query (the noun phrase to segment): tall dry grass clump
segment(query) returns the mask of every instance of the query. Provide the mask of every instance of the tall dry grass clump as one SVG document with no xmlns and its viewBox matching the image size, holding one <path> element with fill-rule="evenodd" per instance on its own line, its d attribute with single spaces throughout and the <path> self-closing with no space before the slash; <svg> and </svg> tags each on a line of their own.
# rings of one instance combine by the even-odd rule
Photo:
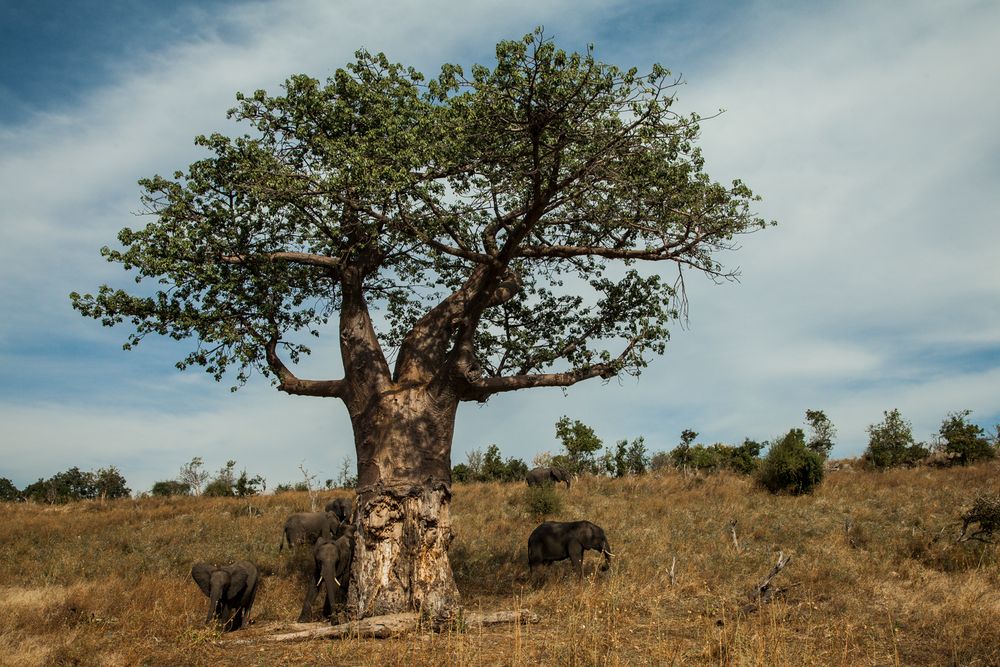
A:
<svg viewBox="0 0 1000 667">
<path fill-rule="evenodd" d="M 54 507 L 7 503 L 0 527 L 0 665 L 400 664 L 695 665 L 1000 664 L 1000 644 L 995 620 L 1000 612 L 1000 569 L 995 546 L 975 541 L 957 542 L 963 517 L 977 496 L 998 493 L 998 463 L 960 468 L 832 472 L 810 496 L 771 495 L 746 478 L 725 473 L 697 478 L 668 474 L 618 479 L 583 478 L 568 490 L 557 487 L 558 505 L 545 520 L 590 520 L 605 528 L 615 556 L 610 572 L 598 573 L 599 556 L 587 551 L 584 582 L 578 582 L 567 562 L 557 563 L 534 581 L 527 575 L 526 536 L 542 520 L 521 484 L 456 484 L 452 508 L 455 536 L 449 556 L 467 608 L 487 610 L 529 607 L 543 618 L 537 625 L 420 634 L 393 640 L 351 639 L 280 644 L 264 643 L 260 636 L 296 619 L 304 593 L 309 550 L 277 552 L 283 522 L 288 513 L 308 509 L 307 493 L 252 498 L 261 515 L 249 516 L 246 499 L 175 498 L 86 502 Z M 194 561 L 228 562 L 243 557 L 256 563 L 264 575 L 250 629 L 225 636 L 202 625 L 208 603 L 189 576 Z M 748 606 L 750 592 L 772 568 L 780 551 L 792 560 L 772 581 L 780 593 L 768 602 Z"/>
</svg>

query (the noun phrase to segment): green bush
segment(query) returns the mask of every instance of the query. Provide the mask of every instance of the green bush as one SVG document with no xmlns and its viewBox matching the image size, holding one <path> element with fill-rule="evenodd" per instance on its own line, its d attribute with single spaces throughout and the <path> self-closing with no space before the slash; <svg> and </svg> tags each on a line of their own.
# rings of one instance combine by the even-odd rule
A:
<svg viewBox="0 0 1000 667">
<path fill-rule="evenodd" d="M 972 411 L 964 410 L 959 412 L 950 413 L 942 423 L 939 432 L 941 444 L 940 449 L 946 453 L 951 461 L 958 464 L 965 465 L 981 460 L 991 459 L 995 457 L 996 451 L 985 435 L 984 430 L 979 426 L 966 420 Z"/>
<path fill-rule="evenodd" d="M 811 493 L 823 479 L 823 459 L 821 455 L 807 447 L 802 429 L 791 429 L 788 433 L 773 444 L 758 468 L 756 479 L 758 483 L 772 493 L 783 493 L 800 494 Z"/>
<path fill-rule="evenodd" d="M 21 496 L 20 492 L 14 484 L 7 478 L 0 478 L 0 501 L 11 502 L 20 500 Z"/>
<path fill-rule="evenodd" d="M 152 487 L 151 494 L 158 497 L 181 496 L 186 496 L 191 495 L 191 488 L 189 484 L 175 480 L 157 481 Z"/>
<path fill-rule="evenodd" d="M 556 492 L 554 484 L 546 484 L 538 487 L 527 487 L 525 490 L 525 505 L 528 512 L 533 516 L 540 517 L 556 514 L 561 511 L 562 505 L 562 497 Z"/>
<path fill-rule="evenodd" d="M 924 446 L 914 441 L 911 424 L 902 417 L 898 409 L 884 412 L 884 419 L 881 423 L 870 425 L 868 429 L 870 438 L 868 447 L 862 457 L 867 466 L 880 470 L 891 467 L 916 465 L 930 453 Z"/>
</svg>

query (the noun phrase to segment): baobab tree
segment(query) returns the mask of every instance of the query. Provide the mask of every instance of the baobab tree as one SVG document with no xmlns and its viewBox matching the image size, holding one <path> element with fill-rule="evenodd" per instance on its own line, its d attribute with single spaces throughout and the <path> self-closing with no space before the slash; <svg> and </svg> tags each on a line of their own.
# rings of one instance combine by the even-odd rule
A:
<svg viewBox="0 0 1000 667">
<path fill-rule="evenodd" d="M 660 65 L 643 75 L 598 61 L 591 50 L 566 54 L 538 30 L 521 40 L 500 42 L 493 67 L 445 65 L 434 80 L 365 50 L 324 83 L 301 74 L 287 79 L 283 95 L 240 95 L 228 116 L 249 126 L 250 132 L 234 138 L 216 134 L 196 138 L 209 155 L 182 172 L 140 180 L 148 225 L 119 232 L 120 249 L 103 248 L 102 254 L 154 287 L 131 292 L 101 286 L 96 295 L 71 295 L 75 309 L 106 324 L 131 323 L 127 350 L 151 333 L 197 341 L 179 367 L 202 366 L 218 380 L 231 372 L 238 387 L 256 371 L 288 394 L 341 399 L 350 415 L 357 453 L 359 509 L 350 603 L 357 617 L 413 609 L 442 614 L 460 603 L 448 559 L 451 449 L 457 408 L 462 401 L 484 402 L 497 393 L 540 387 L 568 387 L 585 380 L 640 373 L 652 355 L 661 353 L 683 297 L 683 271 L 696 271 L 721 281 L 734 275 L 716 257 L 741 235 L 767 225 L 751 210 L 756 197 L 740 180 L 727 186 L 709 180 L 698 147 L 699 117 L 672 111 L 678 80 Z M 299 377 L 295 363 L 308 351 L 304 339 L 337 330 L 344 375 L 326 380 Z M 667 262 L 674 269 L 664 278 L 652 262 Z"/>
</svg>

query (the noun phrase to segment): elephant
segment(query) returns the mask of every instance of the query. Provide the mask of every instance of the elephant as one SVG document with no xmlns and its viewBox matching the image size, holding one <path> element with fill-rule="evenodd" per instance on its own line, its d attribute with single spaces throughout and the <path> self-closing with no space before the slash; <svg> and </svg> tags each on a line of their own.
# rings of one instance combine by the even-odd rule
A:
<svg viewBox="0 0 1000 667">
<path fill-rule="evenodd" d="M 333 605 L 339 601 L 345 601 L 353 552 L 354 526 L 348 525 L 343 528 L 343 534 L 335 539 L 323 537 L 318 538 L 313 548 L 314 562 L 314 572 L 309 584 L 298 622 L 309 622 L 311 608 L 319 592 L 323 601 L 323 618 L 331 618 Z"/>
<path fill-rule="evenodd" d="M 336 514 L 341 523 L 348 523 L 351 521 L 353 509 L 353 502 L 346 498 L 336 498 L 327 503 L 324 510 L 328 512 L 332 511 Z"/>
<path fill-rule="evenodd" d="M 323 512 L 303 512 L 291 514 L 284 524 L 282 540 L 279 546 L 279 553 L 287 542 L 290 548 L 300 544 L 313 544 L 318 537 L 324 537 L 332 539 L 340 525 L 340 521 L 335 512 L 327 511 Z"/>
<path fill-rule="evenodd" d="M 529 572 L 533 573 L 537 565 L 546 565 L 569 558 L 576 569 L 579 577 L 583 578 L 583 551 L 588 550 L 600 551 L 605 560 L 600 569 L 605 572 L 610 565 L 610 560 L 613 555 L 603 529 L 588 521 L 576 521 L 572 522 L 544 522 L 534 529 L 528 539 L 528 556 Z"/>
<path fill-rule="evenodd" d="M 192 565 L 191 575 L 204 594 L 210 598 L 209 606 L 205 624 L 211 623 L 214 618 L 220 620 L 224 631 L 236 631 L 249 622 L 249 614 L 255 598 L 259 578 L 257 567 L 248 561 L 241 561 L 228 565 L 219 567 L 203 562 Z"/>
<path fill-rule="evenodd" d="M 552 482 L 552 483 L 565 482 L 568 490 L 570 487 L 570 476 L 564 469 L 556 467 L 539 467 L 531 470 L 526 474 L 526 481 L 529 486 L 540 486 Z"/>
</svg>

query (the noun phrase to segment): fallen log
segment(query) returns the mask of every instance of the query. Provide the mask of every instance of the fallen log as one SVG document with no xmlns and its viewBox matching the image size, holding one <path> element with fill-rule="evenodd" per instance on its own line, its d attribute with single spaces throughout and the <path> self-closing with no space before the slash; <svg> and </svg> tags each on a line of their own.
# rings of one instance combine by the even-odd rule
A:
<svg viewBox="0 0 1000 667">
<path fill-rule="evenodd" d="M 421 618 L 420 614 L 413 612 L 376 616 L 332 626 L 324 623 L 303 623 L 289 624 L 281 627 L 298 627 L 302 629 L 278 634 L 268 634 L 232 641 L 240 643 L 267 642 L 289 642 L 319 639 L 334 639 L 348 637 L 373 638 L 379 639 L 396 637 L 421 628 L 440 630 L 449 627 L 458 627 L 464 629 L 475 629 L 484 626 L 506 624 L 531 624 L 540 622 L 539 616 L 528 610 L 523 609 L 511 611 L 501 611 L 488 613 L 464 611 L 455 619 L 436 624 Z"/>
</svg>

